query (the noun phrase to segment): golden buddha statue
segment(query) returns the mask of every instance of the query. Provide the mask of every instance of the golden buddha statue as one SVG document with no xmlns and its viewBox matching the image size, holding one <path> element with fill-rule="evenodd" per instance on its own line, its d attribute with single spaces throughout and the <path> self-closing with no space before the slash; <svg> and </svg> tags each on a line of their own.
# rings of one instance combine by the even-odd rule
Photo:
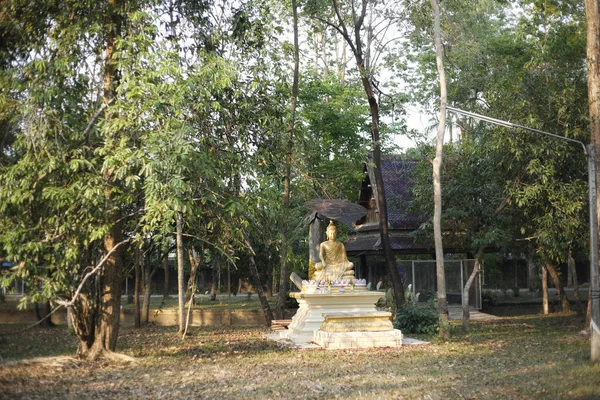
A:
<svg viewBox="0 0 600 400">
<path fill-rule="evenodd" d="M 316 263 L 313 279 L 317 280 L 334 281 L 344 279 L 354 279 L 353 263 L 348 260 L 344 244 L 336 240 L 337 229 L 332 219 L 326 230 L 327 241 L 321 243 L 319 247 L 319 257 L 321 261 Z"/>
</svg>

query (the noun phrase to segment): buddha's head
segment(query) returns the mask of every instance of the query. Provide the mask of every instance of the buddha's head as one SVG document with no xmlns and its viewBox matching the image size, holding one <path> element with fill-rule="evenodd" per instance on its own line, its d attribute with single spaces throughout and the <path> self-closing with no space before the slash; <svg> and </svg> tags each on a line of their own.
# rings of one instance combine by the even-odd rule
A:
<svg viewBox="0 0 600 400">
<path fill-rule="evenodd" d="M 330 222 L 326 230 L 326 235 L 329 240 L 335 240 L 336 238 L 337 233 L 337 229 L 332 219 Z"/>
</svg>

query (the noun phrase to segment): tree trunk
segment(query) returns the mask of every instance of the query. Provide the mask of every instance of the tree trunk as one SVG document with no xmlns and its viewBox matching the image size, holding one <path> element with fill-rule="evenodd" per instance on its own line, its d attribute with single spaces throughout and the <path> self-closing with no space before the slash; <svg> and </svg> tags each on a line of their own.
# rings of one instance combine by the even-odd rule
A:
<svg viewBox="0 0 600 400">
<path fill-rule="evenodd" d="M 291 101 L 291 114 L 288 132 L 288 140 L 286 148 L 284 184 L 284 193 L 283 200 L 284 212 L 282 224 L 282 230 L 283 238 L 281 264 L 278 299 L 277 303 L 276 312 L 278 319 L 285 319 L 285 306 L 287 299 L 288 276 L 287 269 L 287 260 L 289 248 L 289 236 L 287 218 L 289 214 L 290 206 L 290 201 L 291 169 L 293 145 L 297 101 L 299 80 L 299 49 L 298 26 L 298 19 L 297 0 L 292 0 L 293 25 L 294 43 L 294 66 L 293 81 Z"/>
<path fill-rule="evenodd" d="M 574 275 L 576 275 L 576 271 L 574 271 L 575 267 L 575 261 L 572 256 L 572 252 L 570 248 L 569 249 L 568 259 L 567 266 L 567 283 L 566 287 L 568 288 L 572 288 L 574 284 L 573 279 Z"/>
<path fill-rule="evenodd" d="M 322 30 L 321 40 L 323 64 L 324 65 L 323 70 L 323 76 L 327 79 L 329 72 L 327 48 L 327 28 L 326 30 L 324 26 Z"/>
<path fill-rule="evenodd" d="M 548 285 L 548 273 L 545 265 L 542 268 L 542 288 L 543 314 L 548 316 L 549 312 L 549 306 Z"/>
<path fill-rule="evenodd" d="M 217 290 L 217 278 L 219 269 L 219 265 L 218 256 L 214 255 L 213 257 L 212 264 L 211 284 L 211 288 L 209 300 L 211 301 L 215 301 L 216 300 Z"/>
<path fill-rule="evenodd" d="M 268 274 L 266 290 L 266 293 L 267 299 L 271 299 L 273 295 L 273 278 L 272 270 L 270 270 Z"/>
<path fill-rule="evenodd" d="M 369 104 L 371 116 L 371 135 L 373 150 L 373 173 L 375 180 L 375 188 L 379 213 L 379 224 L 380 236 L 386 263 L 386 268 L 392 284 L 396 309 L 402 308 L 404 301 L 404 290 L 402 278 L 397 267 L 395 256 L 392 250 L 389 234 L 387 202 L 381 168 L 381 149 L 379 125 L 379 106 L 374 91 L 371 74 L 365 56 L 369 49 L 364 49 L 361 34 L 363 28 L 368 4 L 368 0 L 362 0 L 360 13 L 353 12 L 354 38 L 351 38 L 346 26 L 346 22 L 339 8 L 339 3 L 334 0 L 332 4 L 339 23 L 333 26 L 342 36 L 351 49 L 354 56 L 362 84 Z"/>
<path fill-rule="evenodd" d="M 581 302 L 580 294 L 579 289 L 578 280 L 575 260 L 573 256 L 573 252 L 571 247 L 569 247 L 568 263 L 569 267 L 570 275 L 572 283 L 574 296 L 577 304 L 577 310 L 578 314 L 583 315 L 583 306 Z"/>
<path fill-rule="evenodd" d="M 309 225 L 309 253 L 308 276 L 309 280 L 313 278 L 314 271 L 314 267 L 316 263 L 320 262 L 319 250 L 319 246 L 322 241 L 323 243 L 325 226 L 319 217 L 319 215 L 315 212 L 311 217 L 311 221 Z"/>
<path fill-rule="evenodd" d="M 431 0 L 434 18 L 434 31 L 437 67 L 439 75 L 440 87 L 440 115 L 437 133 L 436 148 L 436 155 L 433 161 L 434 208 L 434 216 L 433 220 L 435 249 L 436 257 L 436 267 L 438 302 L 438 310 L 440 322 L 440 337 L 446 338 L 449 334 L 447 330 L 448 320 L 448 308 L 446 295 L 444 263 L 444 257 L 441 227 L 442 201 L 441 176 L 441 171 L 443 152 L 443 144 L 445 128 L 447 95 L 445 73 L 443 62 L 443 52 L 441 40 L 440 15 L 438 5 L 436 0 Z"/>
<path fill-rule="evenodd" d="M 94 341 L 86 357 L 92 359 L 105 355 L 110 352 L 114 352 L 116 348 L 120 321 L 122 270 L 122 265 L 121 252 L 118 248 L 109 258 L 99 272 L 99 280 L 102 291 L 100 299 L 98 318 L 94 336 Z M 122 238 L 121 223 L 114 223 L 111 233 L 104 238 L 104 247 L 108 253 Z"/>
<path fill-rule="evenodd" d="M 140 302 L 139 300 L 140 296 L 141 286 L 141 282 L 142 278 L 140 268 L 140 246 L 137 242 L 135 245 L 134 266 L 135 273 L 134 294 L 134 326 L 137 328 L 141 327 Z"/>
<path fill-rule="evenodd" d="M 590 119 L 591 139 L 592 154 L 599 154 L 600 144 L 600 33 L 600 5 L 598 0 L 585 0 L 585 7 L 587 27 L 587 43 L 586 47 L 587 53 L 588 87 L 588 99 Z M 596 261 L 595 265 L 591 265 L 591 295 L 588 301 L 592 302 L 591 355 L 592 362 L 600 362 L 600 331 L 598 327 L 600 324 L 600 280 L 597 260 L 599 254 L 595 254 L 591 259 Z M 596 200 L 596 209 L 600 208 L 600 187 L 596 184 L 595 190 Z M 600 182 L 600 169 L 595 168 L 595 182 Z M 600 223 L 597 218 L 596 230 Z M 600 214 L 595 216 L 600 219 Z M 595 163 L 595 159 L 591 160 Z"/>
<path fill-rule="evenodd" d="M 89 311 L 89 302 L 81 304 L 81 311 L 85 320 L 90 316 L 96 317 L 87 328 L 94 331 L 92 337 L 90 332 L 86 332 L 86 337 L 92 340 L 79 348 L 79 355 L 91 359 L 99 357 L 115 351 L 119 331 L 122 276 L 122 265 L 121 248 L 111 251 L 122 240 L 123 232 L 120 220 L 119 204 L 116 204 L 113 198 L 113 189 L 118 183 L 114 182 L 109 170 L 105 170 L 103 174 L 105 185 L 105 204 L 107 219 L 112 225 L 110 231 L 104 238 L 104 250 L 111 255 L 98 273 L 97 282 L 100 289 L 98 293 L 98 312 Z M 114 98 L 118 74 L 113 58 L 116 42 L 121 32 L 121 19 L 123 15 L 123 0 L 108 0 L 108 6 L 107 35 L 105 52 L 103 98 L 104 104 L 109 104 Z M 106 109 L 105 116 L 107 120 L 112 118 L 112 110 Z"/>
<path fill-rule="evenodd" d="M 152 268 L 151 261 L 151 255 L 150 251 L 145 255 L 143 272 L 144 278 L 144 294 L 142 312 L 142 320 L 145 324 L 149 324 L 150 301 L 151 301 L 152 280 L 157 268 Z"/>
<path fill-rule="evenodd" d="M 98 311 L 99 305 L 97 301 L 97 297 L 96 288 L 98 287 L 96 278 L 94 283 L 90 285 L 89 296 L 82 294 L 77 298 L 71 309 L 73 328 L 75 333 L 79 340 L 77 355 L 80 357 L 88 357 L 91 348 L 94 343 L 96 330 L 95 326 L 98 320 Z"/>
<path fill-rule="evenodd" d="M 272 311 L 265 295 L 257 266 L 255 262 L 254 255 L 250 253 L 249 260 L 250 274 L 263 310 L 267 327 L 271 325 L 271 321 L 274 319 Z M 252 253 L 254 252 L 247 236 L 246 236 L 245 240 Z"/>
<path fill-rule="evenodd" d="M 190 262 L 190 275 L 188 281 L 188 286 L 186 294 L 186 304 L 191 301 L 194 305 L 194 298 L 192 298 L 192 293 L 195 293 L 197 290 L 196 283 L 197 273 L 199 269 L 201 262 L 201 256 L 200 258 L 192 247 L 188 251 L 188 255 Z"/>
<path fill-rule="evenodd" d="M 570 311 L 570 305 L 568 299 L 560 281 L 560 277 L 556 268 L 551 262 L 547 262 L 546 267 L 553 281 L 555 287 L 557 291 L 557 294 L 561 303 L 562 312 L 565 313 Z"/>
<path fill-rule="evenodd" d="M 178 281 L 178 321 L 179 329 L 178 333 L 183 334 L 185 327 L 185 286 L 184 263 L 183 233 L 183 218 L 181 214 L 178 214 L 176 223 L 177 227 L 176 240 L 177 247 Z"/>
<path fill-rule="evenodd" d="M 469 292 L 474 281 L 480 271 L 480 256 L 478 256 L 475 261 L 474 268 L 467 281 L 463 289 L 462 298 L 463 320 L 463 327 L 465 332 L 470 332 L 470 313 L 469 296 Z"/>
<path fill-rule="evenodd" d="M 530 292 L 534 292 L 538 290 L 539 290 L 539 276 L 536 272 L 536 266 L 534 262 L 530 259 L 529 258 L 527 259 L 528 277 L 527 275 L 528 288 Z"/>
<path fill-rule="evenodd" d="M 164 255 L 164 262 L 163 266 L 164 274 L 163 298 L 165 301 L 169 296 L 169 266 L 168 257 L 169 251 L 167 248 Z"/>
<path fill-rule="evenodd" d="M 39 326 L 48 328 L 56 325 L 51 321 L 51 317 L 48 317 L 52 310 L 49 301 L 45 301 L 41 305 L 37 301 L 35 304 L 35 309 L 37 321 L 42 321 Z"/>
</svg>

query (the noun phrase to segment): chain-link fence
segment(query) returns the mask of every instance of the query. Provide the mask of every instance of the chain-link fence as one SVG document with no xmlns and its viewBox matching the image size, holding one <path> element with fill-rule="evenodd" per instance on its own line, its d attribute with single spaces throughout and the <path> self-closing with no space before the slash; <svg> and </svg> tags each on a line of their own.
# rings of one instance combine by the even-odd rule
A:
<svg viewBox="0 0 600 400">
<path fill-rule="evenodd" d="M 405 287 L 411 286 L 413 293 L 419 293 L 419 300 L 421 303 L 437 296 L 437 287 L 436 264 L 435 260 L 411 260 L 409 261 L 399 261 L 398 265 L 403 272 Z M 444 263 L 447 299 L 450 304 L 462 304 L 462 294 L 466 283 L 475 265 L 475 259 L 466 259 L 462 260 L 445 260 Z M 469 292 L 469 304 L 477 309 L 482 309 L 482 274 L 480 273 L 473 283 Z"/>
</svg>

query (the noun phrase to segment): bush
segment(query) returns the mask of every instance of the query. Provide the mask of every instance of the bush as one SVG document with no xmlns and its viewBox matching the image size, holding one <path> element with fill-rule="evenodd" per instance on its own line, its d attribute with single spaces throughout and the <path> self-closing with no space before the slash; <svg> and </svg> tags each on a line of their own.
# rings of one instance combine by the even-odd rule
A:
<svg viewBox="0 0 600 400">
<path fill-rule="evenodd" d="M 515 286 L 511 289 L 513 293 L 514 298 L 515 297 L 519 297 L 520 291 L 519 287 Z"/>
<path fill-rule="evenodd" d="M 497 305 L 498 303 L 498 295 L 494 292 L 490 290 L 484 290 L 482 293 L 482 300 L 483 306 Z"/>
<path fill-rule="evenodd" d="M 298 301 L 294 298 L 290 297 L 288 292 L 288 296 L 286 297 L 285 306 L 286 309 L 295 309 L 299 307 Z"/>
<path fill-rule="evenodd" d="M 424 307 L 407 303 L 403 309 L 397 314 L 394 323 L 394 327 L 401 330 L 403 333 L 414 334 L 435 334 L 439 328 L 439 318 L 433 302 L 429 302 L 427 306 Z"/>
</svg>

